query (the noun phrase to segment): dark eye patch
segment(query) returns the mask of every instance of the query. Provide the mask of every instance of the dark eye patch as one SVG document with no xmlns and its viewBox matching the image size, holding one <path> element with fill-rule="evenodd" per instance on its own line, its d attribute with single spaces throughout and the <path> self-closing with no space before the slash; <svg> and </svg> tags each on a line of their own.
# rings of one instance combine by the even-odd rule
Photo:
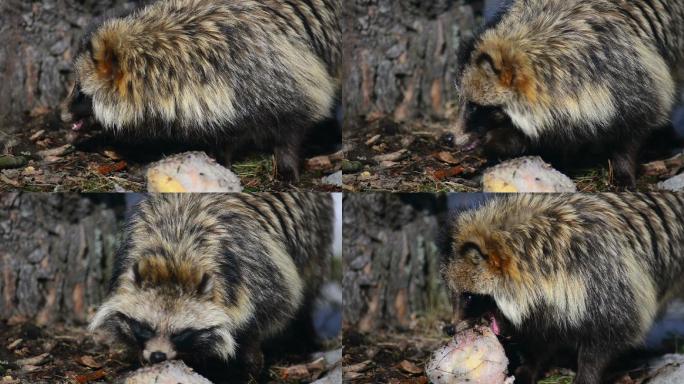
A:
<svg viewBox="0 0 684 384">
<path fill-rule="evenodd" d="M 178 351 L 188 351 L 195 350 L 204 345 L 212 345 L 212 340 L 216 340 L 219 338 L 214 332 L 218 327 L 210 327 L 212 328 L 198 329 L 189 328 L 173 333 L 170 338 L 171 341 Z"/>
<path fill-rule="evenodd" d="M 134 319 L 121 313 L 116 314 L 118 315 L 120 321 L 128 326 L 130 330 L 132 335 L 137 343 L 141 345 L 150 339 L 154 337 L 156 333 L 153 328 L 153 327 L 146 323 Z"/>
<path fill-rule="evenodd" d="M 461 246 L 459 254 L 463 257 L 465 257 L 473 261 L 480 260 L 480 258 L 483 260 L 487 258 L 487 257 L 481 250 L 477 244 L 471 242 L 467 242 Z"/>
<path fill-rule="evenodd" d="M 465 242 L 460 248 L 459 252 L 460 254 L 464 254 L 468 252 L 469 251 L 474 250 L 478 252 L 478 253 L 482 253 L 478 245 L 472 242 Z"/>
<path fill-rule="evenodd" d="M 477 57 L 476 62 L 477 66 L 481 66 L 484 64 L 490 66 L 492 70 L 496 75 L 500 75 L 500 70 L 496 67 L 493 59 L 490 55 L 486 53 L 482 53 Z"/>
<path fill-rule="evenodd" d="M 478 132 L 482 134 L 488 131 L 495 129 L 509 126 L 512 124 L 510 119 L 501 106 L 495 105 L 483 105 L 470 101 L 465 105 L 466 131 L 471 132 Z"/>
</svg>

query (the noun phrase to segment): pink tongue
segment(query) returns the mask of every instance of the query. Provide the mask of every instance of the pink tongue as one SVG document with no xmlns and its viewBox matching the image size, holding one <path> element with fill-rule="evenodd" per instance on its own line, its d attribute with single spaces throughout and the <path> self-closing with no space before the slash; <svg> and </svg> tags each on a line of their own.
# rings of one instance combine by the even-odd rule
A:
<svg viewBox="0 0 684 384">
<path fill-rule="evenodd" d="M 500 329 L 495 317 L 491 315 L 490 320 L 490 327 L 495 335 L 500 335 Z"/>
<path fill-rule="evenodd" d="M 72 130 L 77 131 L 81 129 L 84 123 L 83 120 L 80 120 L 72 124 Z"/>
</svg>

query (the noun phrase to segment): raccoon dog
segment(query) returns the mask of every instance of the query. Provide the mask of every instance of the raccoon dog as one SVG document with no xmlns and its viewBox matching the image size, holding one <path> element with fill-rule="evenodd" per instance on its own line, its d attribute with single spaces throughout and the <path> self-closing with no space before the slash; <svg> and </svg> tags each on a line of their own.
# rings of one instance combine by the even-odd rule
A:
<svg viewBox="0 0 684 384">
<path fill-rule="evenodd" d="M 462 104 L 459 130 L 484 132 L 484 149 L 490 158 L 503 158 L 535 153 L 575 165 L 589 151 L 609 155 L 617 184 L 631 186 L 635 184 L 636 161 L 642 143 L 656 129 L 668 125 L 676 98 L 676 73 L 680 70 L 684 52 L 684 0 L 520 0 L 508 2 L 506 11 L 486 26 L 483 32 L 466 44 L 459 54 L 459 84 Z"/>
<path fill-rule="evenodd" d="M 207 367 L 225 366 L 230 360 L 237 360 L 236 367 L 246 367 L 246 373 L 257 375 L 263 363 L 260 342 L 279 333 L 302 308 L 315 298 L 319 284 L 326 272 L 332 233 L 332 198 L 328 194 L 299 193 L 295 194 L 192 194 L 154 195 L 143 201 L 126 227 L 124 241 L 117 256 L 112 278 L 110 295 L 97 311 L 90 324 L 90 330 L 100 329 L 139 352 L 141 360 L 149 364 L 178 358 L 201 370 Z"/>
<path fill-rule="evenodd" d="M 516 372 L 516 383 L 535 383 L 546 358 L 559 348 L 569 348 L 578 352 L 576 384 L 595 384 L 600 382 L 606 366 L 615 355 L 641 343 L 663 304 L 681 287 L 684 270 L 684 194 L 657 193 L 647 194 L 624 194 L 607 194 L 515 195 L 494 198 L 479 208 L 459 216 L 450 235 L 451 251 L 445 258 L 442 271 L 449 288 L 456 294 L 483 295 L 493 303 L 495 307 L 481 315 L 490 319 L 493 329 L 512 336 L 528 346 L 527 364 Z M 468 312 L 468 308 L 456 308 L 459 313 Z"/>
<path fill-rule="evenodd" d="M 340 52 L 340 0 L 160 0 L 127 16 L 108 20 L 86 35 L 74 65 L 76 76 L 75 86 L 62 107 L 62 120 L 79 129 L 88 121 L 94 121 L 120 137 L 194 143 L 223 148 L 228 164 L 232 154 L 246 145 L 253 145 L 274 151 L 279 176 L 288 180 L 298 178 L 302 142 L 314 125 L 333 118 L 337 95 Z"/>
</svg>

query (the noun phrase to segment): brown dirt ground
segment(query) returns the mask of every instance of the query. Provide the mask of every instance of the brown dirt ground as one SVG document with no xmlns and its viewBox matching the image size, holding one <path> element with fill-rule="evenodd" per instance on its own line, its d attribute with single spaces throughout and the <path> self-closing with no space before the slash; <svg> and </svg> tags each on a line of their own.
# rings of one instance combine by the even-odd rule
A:
<svg viewBox="0 0 684 384">
<path fill-rule="evenodd" d="M 449 130 L 450 122 L 426 122 L 416 121 L 397 123 L 385 117 L 372 119 L 364 128 L 345 131 L 345 141 L 346 159 L 343 164 L 343 182 L 346 191 L 389 191 L 420 192 L 437 191 L 476 192 L 481 190 L 481 174 L 487 167 L 487 161 L 479 148 L 466 149 L 454 146 L 446 136 Z M 611 171 L 607 165 L 586 169 L 573 170 L 569 174 L 581 192 L 600 192 L 618 190 L 610 183 Z M 653 190 L 653 184 L 674 174 L 645 175 L 643 171 L 638 181 L 638 190 Z M 389 155 L 390 160 L 381 157 Z"/>
<path fill-rule="evenodd" d="M 112 144 L 99 132 L 75 133 L 59 122 L 55 110 L 34 110 L 31 115 L 26 117 L 22 128 L 10 127 L 0 130 L 0 156 L 17 159 L 20 163 L 10 168 L 0 167 L 0 191 L 18 190 L 50 192 L 72 191 L 87 192 L 145 191 L 144 173 L 147 165 L 168 155 L 186 150 L 179 148 L 134 148 L 121 144 Z M 340 169 L 342 160 L 334 160 L 321 168 L 307 166 L 302 172 L 301 180 L 292 186 L 275 179 L 271 155 L 255 153 L 235 161 L 231 168 L 240 178 L 245 191 L 277 191 L 297 189 L 324 191 L 340 191 L 339 187 L 323 184 L 321 178 Z M 67 150 L 55 156 L 45 157 L 40 151 L 56 149 L 70 144 Z"/>
<path fill-rule="evenodd" d="M 24 384 L 55 383 L 83 384 L 113 382 L 137 367 L 136 363 L 127 358 L 123 348 L 115 346 L 109 348 L 95 341 L 92 335 L 83 327 L 56 325 L 48 327 L 39 327 L 31 323 L 23 323 L 11 325 L 0 322 L 0 383 L 20 383 Z M 292 355 L 285 356 L 274 363 L 268 369 L 270 379 L 264 383 L 273 384 L 295 383 L 300 381 L 286 380 L 282 378 L 281 368 L 310 363 L 308 356 Z M 38 356 L 44 354 L 48 354 L 48 358 L 34 366 L 17 366 L 17 360 Z"/>
</svg>

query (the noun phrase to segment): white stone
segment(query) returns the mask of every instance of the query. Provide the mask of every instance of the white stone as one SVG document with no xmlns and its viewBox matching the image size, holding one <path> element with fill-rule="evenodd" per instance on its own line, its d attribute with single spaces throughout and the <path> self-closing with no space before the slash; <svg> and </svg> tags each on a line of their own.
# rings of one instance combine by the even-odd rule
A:
<svg viewBox="0 0 684 384">
<path fill-rule="evenodd" d="M 650 377 L 652 378 L 647 382 L 650 384 L 679 384 L 684 383 L 684 355 L 678 354 L 668 354 L 651 363 L 652 367 Z"/>
<path fill-rule="evenodd" d="M 671 191 L 684 191 L 684 173 L 677 175 L 659 183 L 657 186 L 659 189 Z"/>
</svg>

